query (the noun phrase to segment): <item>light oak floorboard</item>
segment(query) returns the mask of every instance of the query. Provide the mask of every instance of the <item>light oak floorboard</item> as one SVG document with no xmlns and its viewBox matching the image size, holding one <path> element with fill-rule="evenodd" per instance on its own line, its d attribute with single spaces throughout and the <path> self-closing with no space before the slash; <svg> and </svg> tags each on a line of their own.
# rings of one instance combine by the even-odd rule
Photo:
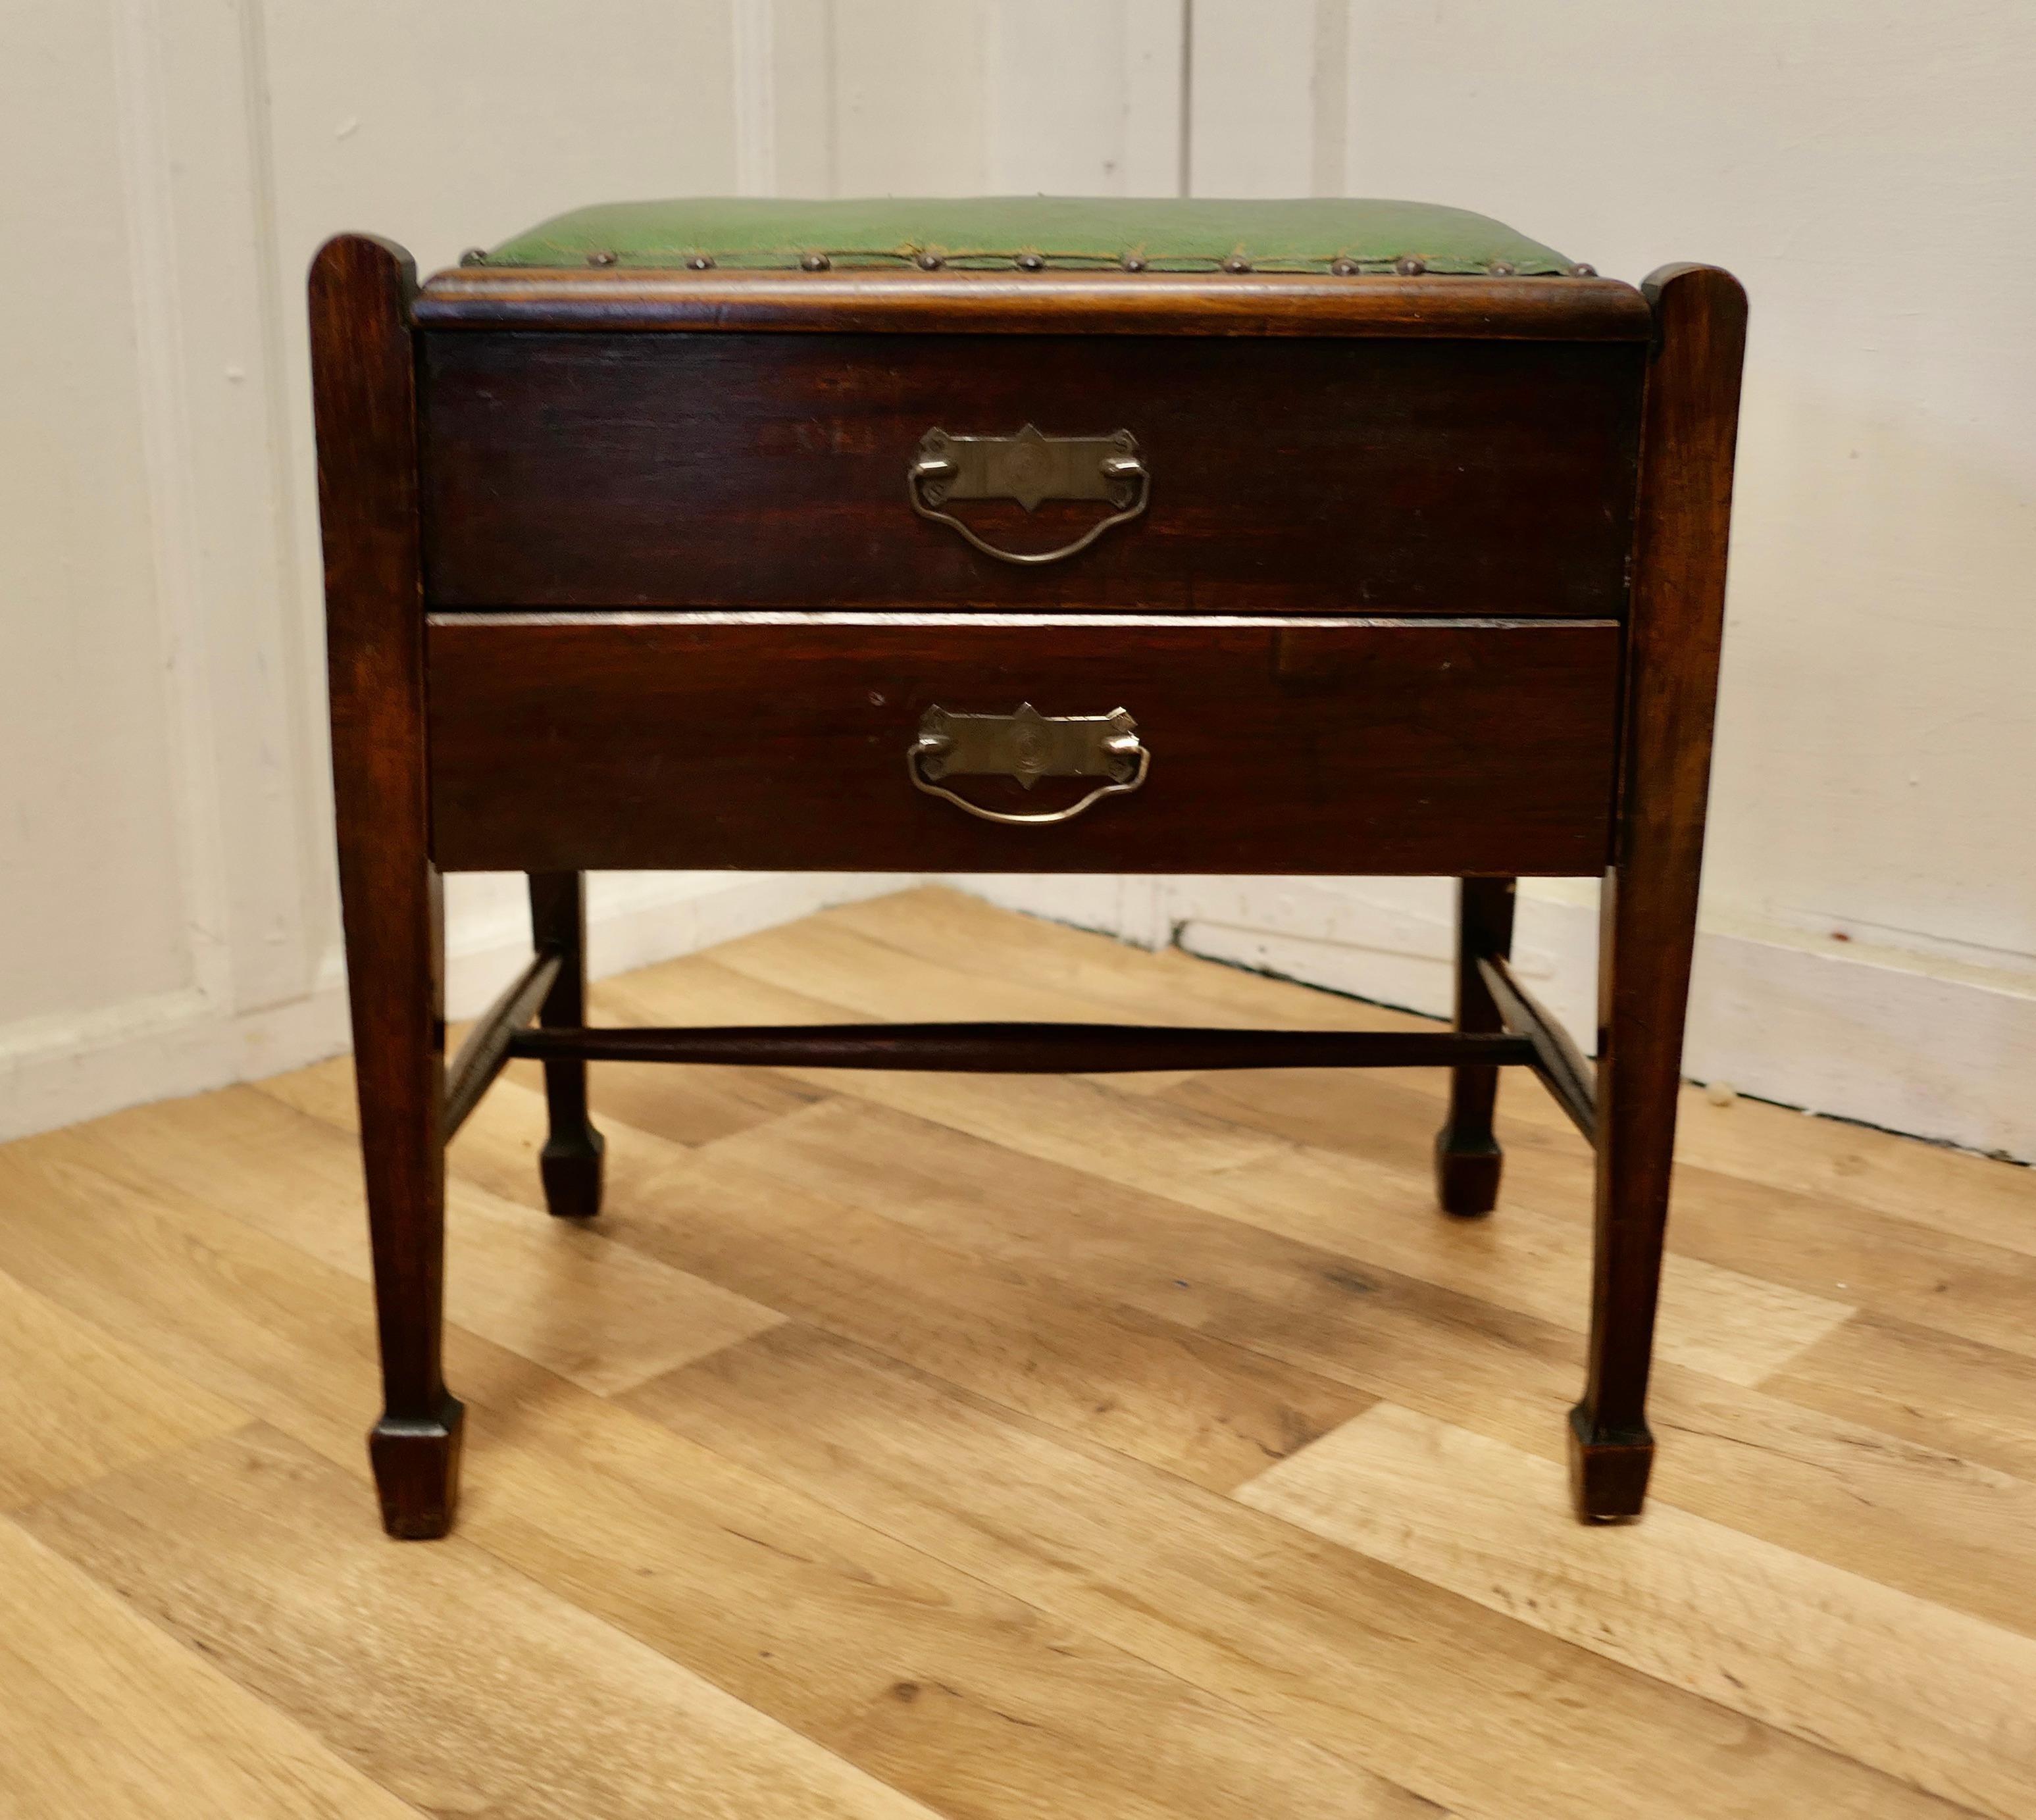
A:
<svg viewBox="0 0 2036 1820">
<path fill-rule="evenodd" d="M 246 1420 L 242 1412 L 6 1276 L 0 1278 L 0 1511 L 16 1509 L 187 1441 L 231 1430 Z"/>
<path fill-rule="evenodd" d="M 684 1143 L 700 1144 L 756 1126 L 828 1097 L 827 1089 L 779 1070 L 704 1064 L 677 1068 L 660 1064 L 600 1063 L 590 1079 L 607 1088 L 654 1096 L 669 1129 Z M 519 1058 L 509 1063 L 503 1077 L 540 1091 L 545 1081 L 541 1063 Z M 689 1013 L 684 1022 L 705 1021 Z"/>
<path fill-rule="evenodd" d="M 1264 1803 L 1306 1820 L 1415 1820 L 1434 1810 L 1393 1783 L 1260 1724 L 1185 1682 L 767 1479 L 455 1326 L 447 1331 L 447 1377 L 468 1404 L 467 1484 L 457 1535 L 897 1788 L 942 1811 L 1002 1820 L 1076 1811 L 1126 1820 L 1228 1820 Z M 0 1189 L 33 1188 L 30 1217 L 0 1224 L 4 1262 L 55 1297 L 117 1324 L 149 1354 L 178 1361 L 355 1479 L 351 1520 L 364 1546 L 398 1556 L 420 1551 L 379 1539 L 360 1438 L 377 1405 L 368 1300 L 342 1272 L 188 1196 L 140 1197 L 34 1141 L 0 1151 Z M 541 1703 L 550 1691 L 532 1682 L 522 1696 Z M 330 1697 L 348 1698 L 345 1677 L 334 1677 Z"/>
<path fill-rule="evenodd" d="M 1355 1412 L 1369 1398 L 1348 1386 L 1137 1308 L 1087 1297 L 1061 1281 L 1043 1294 L 1019 1272 L 986 1270 L 980 1254 L 958 1253 L 884 1216 L 882 1205 L 849 1205 L 822 1194 L 787 1195 L 781 1183 L 715 1150 L 694 1159 L 644 1087 L 624 1083 L 630 1108 L 656 1117 L 659 1129 L 645 1132 L 608 1110 L 607 1202 L 600 1230 L 625 1247 L 679 1268 L 689 1280 L 768 1288 L 774 1307 L 907 1357 L 956 1381 L 1212 1486 L 1233 1484 Z M 541 1096 L 509 1081 L 489 1095 L 459 1135 L 452 1162 L 464 1181 L 537 1207 L 542 1199 L 533 1159 L 545 1126 Z M 350 1100 L 328 1065 L 271 1085 L 273 1090 L 339 1121 L 350 1118 Z"/>
<path fill-rule="evenodd" d="M 835 1509 L 613 1402 L 532 1397 L 517 1406 L 475 1412 L 497 1458 L 469 1491 L 460 1532 L 526 1573 L 942 1812 L 1001 1820 L 1078 1813 L 1119 1820 L 1228 1820 L 1264 1811 L 1305 1820 L 1417 1820 L 1435 1809 L 1389 1779 L 1274 1727 L 1116 1645 Z"/>
<path fill-rule="evenodd" d="M 1948 1811 L 1914 1791 L 1367 1558 L 1220 1498 L 1184 1489 L 1136 1464 L 1054 1435 L 851 1344 L 792 1324 L 639 1389 L 627 1400 L 636 1407 L 1225 1697 L 1271 1724 L 1407 1780 L 1420 1792 L 1465 1816 L 1631 1815 L 1641 1788 L 1674 1786 L 1679 1814 L 1753 1814 L 1781 1811 L 1878 1816 Z"/>
<path fill-rule="evenodd" d="M 854 1204 L 820 1191 L 801 1191 L 713 1145 L 698 1153 L 611 1119 L 604 1230 L 619 1242 L 694 1276 L 769 1297 L 774 1308 L 903 1358 L 956 1383 L 1220 1490 L 1255 1473 L 1363 1407 L 1370 1397 L 1348 1385 L 1139 1307 L 1089 1296 L 1062 1278 L 1042 1286 L 1030 1270 L 993 1265 L 982 1255 L 885 1216 L 881 1200 Z M 528 1140 L 544 1125 L 541 1097 L 510 1083 L 499 1087 L 462 1136 L 463 1168 L 504 1195 L 537 1196 Z"/>
<path fill-rule="evenodd" d="M 178 1646 L 119 1598 L 9 1520 L 0 1525 L 0 1810 L 11 1820 L 417 1820 L 418 1812 L 349 1765 L 266 1699 L 243 1690 L 198 1656 Z"/>
<path fill-rule="evenodd" d="M 596 1065 L 592 1098 L 610 1140 L 611 1212 L 583 1228 L 541 1211 L 539 1072 L 515 1064 L 451 1151 L 447 1377 L 469 1407 L 466 1502 L 451 1543 L 398 1546 L 379 1537 L 362 1438 L 380 1403 L 345 1064 L 0 1147 L 0 1354 L 15 1400 L 0 1419 L 0 1498 L 13 1502 L 30 1598 L 85 1641 L 0 1640 L 0 1813 L 534 1812 L 933 1812 L 981 1820 L 1697 1814 L 1936 1817 L 2031 1808 L 2027 1663 L 2036 1638 L 2036 1441 L 2029 1173 L 1755 1106 L 1690 1103 L 1653 1419 L 1661 1444 L 1649 1516 L 1622 1532 L 1577 1529 L 1561 1483 L 1562 1413 L 1581 1382 L 1588 1193 L 1584 1147 L 1524 1076 L 1501 1095 L 1508 1183 L 1491 1222 L 1450 1223 L 1427 1200 L 1440 1072 L 1033 1078 Z M 1322 1027 L 1421 1027 L 1421 1021 L 1171 953 L 1152 955 L 930 890 L 852 906 L 598 986 L 595 1020 L 684 1023 L 1000 1016 Z M 84 1759 L 7 1747 L 7 1724 L 84 1739 Z M 53 1661 L 58 1689 L 12 1690 Z"/>
<path fill-rule="evenodd" d="M 458 1538 L 432 1547 L 392 1547 L 360 1520 L 356 1484 L 286 1437 L 258 1426 L 199 1445 L 44 1505 L 21 1520 L 33 1535 L 122 1593 L 160 1626 L 424 1812 L 499 1815 L 504 1820 L 572 1820 L 590 1812 L 651 1820 L 678 1812 L 771 1818 L 794 1814 L 845 1820 L 926 1820 L 927 1811 Z"/>
<path fill-rule="evenodd" d="M 1350 1242 L 1378 1264 L 1525 1313 L 1581 1329 L 1588 1315 L 1590 1259 L 1589 1227 L 1580 1206 L 1574 1214 L 1552 1212 L 1502 1189 L 1504 1217 L 1465 1223 L 1436 1219 L 1432 1183 L 1426 1174 L 1389 1173 L 1367 1159 L 1311 1146 L 1295 1146 L 1247 1168 L 1220 1172 L 1178 1192 L 1203 1207 L 1311 1242 Z M 1850 1305 L 1677 1250 L 1665 1261 L 1657 1342 L 1659 1356 L 1737 1383 L 1755 1384 L 1837 1327 L 1854 1311 Z M 1588 1204 L 1589 1181 L 1578 1181 L 1574 1200 Z"/>
<path fill-rule="evenodd" d="M 367 1479 L 365 1432 L 381 1408 L 371 1306 L 357 1280 L 219 1212 L 207 1199 L 157 1189 L 147 1191 L 93 1164 L 92 1126 L 0 1146 L 0 1267 L 52 1302 L 249 1415 L 267 1419 Z M 200 1117 L 204 1100 L 185 1102 Z M 457 1328 L 448 1336 L 450 1351 L 460 1343 Z"/>
<path fill-rule="evenodd" d="M 1833 1197 L 1750 1180 L 1683 1162 L 1677 1166 L 1671 1230 L 1673 1256 L 1774 1284 L 1832 1307 L 1852 1305 L 2036 1356 L 2036 1335 L 2027 1312 L 2036 1302 L 2036 1257 Z M 1316 1071 L 1204 1076 L 1167 1090 L 1159 1097 L 1203 1117 L 1232 1121 L 1243 1131 L 1276 1131 L 1296 1142 L 1414 1178 L 1425 1166 L 1421 1097 L 1400 1076 L 1353 1096 L 1334 1077 Z M 1589 1219 L 1589 1166 L 1586 1149 L 1572 1132 L 1522 1126 L 1509 1117 L 1511 1105 L 1537 1092 L 1531 1081 L 1514 1080 L 1502 1087 L 1500 1136 L 1508 1147 L 1499 1203 L 1504 1210 L 1529 1209 L 1582 1229 Z M 1955 1186 L 1970 1181 L 1967 1164 L 2011 1177 L 2036 1174 L 1947 1151 L 1935 1152 Z"/>
<path fill-rule="evenodd" d="M 1699 1089 L 1685 1089 L 1680 1112 L 1679 1154 L 1687 1163 L 1761 1185 L 1864 1208 L 1942 1233 L 2036 1255 L 2036 1170 L 1916 1141 L 1890 1132 L 1746 1100 L 1714 1106 Z"/>
<path fill-rule="evenodd" d="M 1283 1140 L 1220 1121 L 1192 1121 L 1090 1077 L 1036 1076 L 947 1076 L 902 1071 L 791 1070 L 801 1078 L 856 1097 L 913 1106 L 948 1088 L 964 1097 L 973 1113 L 1005 1129 L 1035 1130 L 1039 1144 L 1078 1159 L 1101 1136 L 1107 1154 L 1095 1159 L 1099 1174 L 1159 1166 L 1188 1174 L 1229 1167 L 1272 1153 Z M 713 958 L 688 957 L 609 984 L 599 1000 L 629 1022 L 667 1022 L 683 1006 L 701 1022 L 733 1020 L 745 1006 L 756 1022 L 839 1021 L 844 1012 L 888 1016 L 886 994 L 854 989 L 852 967 L 839 957 L 837 940 L 820 956 L 806 957 L 779 946 L 713 951 Z M 969 982 L 953 975 L 938 997 L 944 1018 L 965 1018 L 978 1001 L 968 994 Z M 1070 1109 L 1086 1105 L 1107 1106 L 1116 1114 L 1100 1132 L 1094 1118 L 1076 1120 Z M 832 985 L 843 994 L 839 998 L 813 997 L 813 985 Z M 858 996 L 880 1008 L 875 1015 L 861 1012 Z M 1014 991 L 999 995 L 1006 1005 L 1023 996 Z M 863 944 L 872 955 L 882 955 L 875 944 Z"/>
<path fill-rule="evenodd" d="M 1932 1449 L 1944 1450 L 2036 1484 L 2036 1359 L 1889 1318 L 1862 1315 L 1846 1324 L 1770 1379 L 1764 1388 L 1773 1395 Z M 2036 1582 L 2036 1563 L 2028 1577 Z"/>
<path fill-rule="evenodd" d="M 846 1072 L 842 1091 L 902 1108 L 1056 1161 L 1085 1156 L 1083 1168 L 1127 1185 L 1155 1189 L 1201 1205 L 1316 1235 L 1325 1221 L 1337 1231 L 1355 1227 L 1363 1256 L 1519 1310 L 1576 1324 L 1588 1309 L 1589 1229 L 1586 1219 L 1544 1214 L 1514 1199 L 1514 1218 L 1464 1227 L 1435 1221 L 1424 1132 L 1420 1167 L 1385 1175 L 1369 1157 L 1348 1161 L 1333 1150 L 1258 1144 L 1235 1155 L 1222 1142 L 1223 1125 L 1254 1140 L 1277 1125 L 1198 1117 L 1182 1098 L 1201 1083 L 1164 1091 L 1159 1102 L 1183 1108 L 1171 1145 L 1152 1138 L 1158 1112 L 1136 1102 L 1130 1117 L 1114 1081 Z M 1850 1314 L 1850 1305 L 1679 1251 L 1668 1264 L 1659 1343 L 1663 1355 L 1747 1384 L 1758 1381 Z M 797 940 L 775 929 L 720 950 L 719 961 L 778 989 L 869 1012 L 902 1001 L 915 1017 L 937 1002 L 949 1016 L 972 1013 L 982 989 L 1005 1015 L 1061 1016 L 1058 1003 L 1024 988 L 952 974 L 858 936 Z M 1348 1096 L 1353 1072 L 1285 1071 L 1273 1087 Z M 1567 1185 L 1568 1199 L 1589 1207 L 1588 1177 L 1578 1172 Z M 1146 1140 L 1126 1149 L 1118 1140 L 1128 1125 Z M 638 1003 L 661 996 L 639 987 Z"/>
<path fill-rule="evenodd" d="M 550 1218 L 536 1204 L 507 1200 L 455 1173 L 449 1178 L 447 1212 L 448 1317 L 597 1392 L 613 1392 L 775 1323 L 776 1312 L 617 1245 L 596 1226 Z M 351 1140 L 354 1102 L 350 1068 L 343 1059 L 273 1083 L 268 1091 L 232 1088 L 210 1097 L 202 1129 L 170 1104 L 120 1113 L 93 1128 L 95 1162 L 145 1188 L 194 1196 L 365 1281 L 370 1268 L 357 1147 Z M 541 1125 L 524 1155 L 530 1180 L 535 1182 Z"/>
<path fill-rule="evenodd" d="M 1686 1690 L 1837 1750 L 1957 1803 L 2010 1820 L 2036 1809 L 2036 1640 L 1824 1566 L 1657 1500 L 1642 1524 L 1578 1526 L 1561 1509 L 1562 1469 L 1517 1449 L 1385 1403 L 1239 1490 L 1240 1500 Z"/>
<path fill-rule="evenodd" d="M 944 1127 L 846 1099 L 712 1146 L 809 1192 L 869 1207 L 1031 1276 L 1055 1279 L 1306 1366 L 1313 1372 L 1556 1459 L 1567 1445 L 1563 1413 L 1582 1377 L 1581 1336 L 1554 1323 L 1514 1313 L 1336 1248 L 1366 1222 L 1332 1223 L 1316 1244 L 1039 1160 Z M 2036 1485 L 1932 1436 L 1925 1422 L 1894 1430 L 1666 1362 L 1657 1368 L 1653 1421 L 1663 1443 L 1656 1467 L 1657 1490 L 1691 1509 L 1929 1597 L 2036 1633 Z M 1971 1402 L 2000 1430 L 2018 1419 L 1973 1380 Z M 1435 1220 L 1447 1238 L 1465 1229 Z"/>
</svg>

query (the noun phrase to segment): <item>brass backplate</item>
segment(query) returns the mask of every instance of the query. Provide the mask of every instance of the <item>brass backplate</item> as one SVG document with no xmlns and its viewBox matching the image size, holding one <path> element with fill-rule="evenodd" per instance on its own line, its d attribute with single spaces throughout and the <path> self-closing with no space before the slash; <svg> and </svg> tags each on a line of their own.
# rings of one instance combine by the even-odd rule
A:
<svg viewBox="0 0 2036 1820">
<path fill-rule="evenodd" d="M 1139 769 L 1141 750 L 1133 718 L 1122 708 L 1097 716 L 1046 717 L 1027 702 L 1011 714 L 961 714 L 937 706 L 928 710 L 922 722 L 914 750 L 921 773 L 931 781 L 956 775 L 1012 776 L 1028 790 L 1043 777 L 1105 777 L 1123 784 Z"/>
<path fill-rule="evenodd" d="M 1013 435 L 991 436 L 956 435 L 937 428 L 926 432 L 919 446 L 914 472 L 926 505 L 937 507 L 952 499 L 1009 499 L 1031 512 L 1044 499 L 1105 500 L 1122 511 L 1137 497 L 1139 472 L 1136 439 L 1128 430 L 1096 437 L 1048 436 L 1028 423 Z"/>
</svg>

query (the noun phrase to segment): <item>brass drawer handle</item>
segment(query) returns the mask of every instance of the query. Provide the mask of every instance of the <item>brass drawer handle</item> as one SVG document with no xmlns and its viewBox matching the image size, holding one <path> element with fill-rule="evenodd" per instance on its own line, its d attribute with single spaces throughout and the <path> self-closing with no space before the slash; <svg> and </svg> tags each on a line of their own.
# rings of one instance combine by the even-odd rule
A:
<svg viewBox="0 0 2036 1820">
<path fill-rule="evenodd" d="M 979 819 L 1009 825 L 1035 826 L 1069 821 L 1105 797 L 1136 791 L 1145 781 L 1151 756 L 1139 740 L 1133 718 L 1122 707 L 1099 716 L 1046 717 L 1027 702 L 1011 714 L 960 714 L 936 705 L 927 710 L 907 754 L 907 771 L 916 788 L 948 801 Z M 1097 777 L 1106 780 L 1069 807 L 1033 813 L 1009 813 L 983 808 L 941 785 L 941 779 L 957 775 L 1008 775 L 1030 790 L 1042 776 Z"/>
<path fill-rule="evenodd" d="M 971 546 L 1000 560 L 1019 565 L 1036 565 L 1065 559 L 1086 548 L 1106 531 L 1144 512 L 1149 496 L 1150 476 L 1128 429 L 1100 437 L 1048 437 L 1029 423 L 1013 436 L 956 435 L 937 428 L 927 431 L 907 471 L 908 498 L 919 515 L 954 528 Z M 952 499 L 1013 499 L 1029 512 L 1049 499 L 1107 500 L 1115 510 L 1072 542 L 1053 550 L 1024 553 L 990 544 L 960 519 L 937 508 Z"/>
</svg>

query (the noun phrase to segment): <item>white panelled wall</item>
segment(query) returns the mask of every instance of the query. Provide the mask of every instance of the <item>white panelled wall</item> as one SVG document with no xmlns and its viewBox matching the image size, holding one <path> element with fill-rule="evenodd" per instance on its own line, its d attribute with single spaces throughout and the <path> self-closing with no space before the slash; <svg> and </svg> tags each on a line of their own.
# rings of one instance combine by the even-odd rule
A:
<svg viewBox="0 0 2036 1820">
<path fill-rule="evenodd" d="M 302 275 L 315 245 L 337 228 L 370 228 L 409 245 L 426 271 L 565 206 L 633 194 L 1066 193 L 1402 195 L 1480 209 L 1627 278 L 1672 258 L 1715 260 L 1744 279 L 1754 307 L 1710 857 L 1688 1068 L 1750 1092 L 2028 1158 L 2036 1147 L 2036 12 L 2016 1 L 1727 0 L 1701 9 L 1580 0 L 1513 9 L 1447 0 L 364 0 L 322 9 L 265 0 L 6 0 L 0 6 L 0 216 L 13 258 L 0 306 L 0 1136 L 291 1065 L 345 1042 L 330 822 Z M 1004 902 L 1431 1010 L 1443 1007 L 1450 897 L 1441 881 L 970 880 Z M 678 873 L 595 881 L 596 965 L 634 965 L 894 881 Z M 455 879 L 449 893 L 452 1008 L 472 1009 L 518 959 L 527 937 L 517 880 Z M 1594 917 L 1589 887 L 1548 886 L 1522 909 L 1524 970 L 1588 1031 Z"/>
</svg>

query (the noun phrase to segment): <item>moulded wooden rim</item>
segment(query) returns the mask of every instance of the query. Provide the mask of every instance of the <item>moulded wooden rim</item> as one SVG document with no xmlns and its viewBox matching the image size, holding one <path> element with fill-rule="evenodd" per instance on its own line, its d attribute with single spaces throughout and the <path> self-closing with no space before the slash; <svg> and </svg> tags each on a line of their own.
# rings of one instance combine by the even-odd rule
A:
<svg viewBox="0 0 2036 1820">
<path fill-rule="evenodd" d="M 748 330 L 891 333 L 1111 333 L 1645 341 L 1652 334 L 1653 315 L 1641 291 L 1621 281 L 1599 277 L 1125 273 L 670 271 L 457 268 L 435 275 L 415 299 L 414 321 L 432 329 Z"/>
</svg>

